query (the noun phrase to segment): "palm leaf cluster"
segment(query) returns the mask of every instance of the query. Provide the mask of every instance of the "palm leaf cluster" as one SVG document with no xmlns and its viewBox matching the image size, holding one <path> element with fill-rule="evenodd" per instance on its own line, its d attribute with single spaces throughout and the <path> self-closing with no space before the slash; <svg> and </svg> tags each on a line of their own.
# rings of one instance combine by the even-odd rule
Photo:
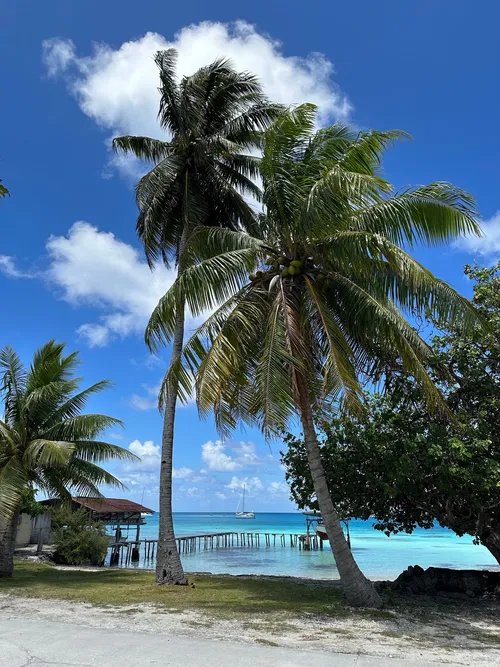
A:
<svg viewBox="0 0 500 667">
<path fill-rule="evenodd" d="M 406 252 L 417 244 L 439 245 L 466 234 L 479 233 L 471 195 L 447 183 L 438 182 L 395 192 L 382 173 L 382 156 L 387 147 L 405 135 L 400 131 L 358 133 L 342 123 L 314 132 L 315 108 L 309 104 L 284 112 L 262 138 L 263 155 L 260 168 L 263 184 L 263 211 L 250 233 L 200 227 L 193 233 L 190 244 L 190 265 L 156 307 L 146 331 L 146 340 L 152 349 L 167 342 L 172 336 L 179 299 L 185 299 L 193 315 L 214 311 L 185 345 L 182 360 L 170 371 L 180 380 L 184 396 L 191 392 L 194 378 L 199 408 L 203 416 L 213 409 L 220 430 L 233 428 L 240 419 L 259 426 L 270 436 L 284 429 L 292 416 L 301 413 L 305 387 L 309 404 L 317 407 L 333 401 L 352 411 L 362 409 L 361 373 L 373 374 L 384 360 L 398 358 L 418 380 L 430 404 L 439 404 L 439 395 L 426 370 L 431 350 L 407 319 L 427 315 L 468 326 L 477 317 L 469 303 Z"/>
<path fill-rule="evenodd" d="M 168 264 L 172 257 L 179 261 L 181 237 L 196 225 L 203 225 L 251 228 L 255 220 L 254 212 L 244 196 L 259 200 L 261 192 L 253 180 L 258 173 L 258 159 L 249 153 L 259 145 L 259 135 L 280 112 L 280 107 L 267 101 L 256 77 L 252 74 L 236 72 L 228 60 L 221 59 L 178 81 L 176 75 L 177 51 L 170 49 L 156 53 L 155 59 L 160 75 L 160 104 L 158 120 L 166 136 L 165 140 L 136 136 L 115 137 L 113 144 L 116 151 L 133 155 L 154 165 L 137 184 L 136 195 L 139 212 L 137 230 L 151 266 L 159 259 Z"/>
<path fill-rule="evenodd" d="M 99 465 L 112 460 L 129 460 L 138 458 L 127 450 L 100 440 L 99 436 L 110 427 L 122 425 L 119 420 L 100 414 L 81 414 L 89 399 L 110 386 L 109 381 L 101 381 L 83 390 L 78 390 L 82 379 L 74 375 L 79 362 L 77 352 L 64 356 L 64 344 L 49 341 L 36 352 L 29 368 L 25 367 L 14 350 L 8 346 L 0 351 L 0 367 L 2 371 L 2 391 L 5 408 L 3 418 L 0 422 L 0 516 L 7 519 L 18 509 L 23 491 L 27 487 L 34 487 L 51 496 L 68 498 L 73 492 L 78 495 L 100 496 L 99 486 L 103 484 L 122 488 L 122 482 Z"/>
</svg>

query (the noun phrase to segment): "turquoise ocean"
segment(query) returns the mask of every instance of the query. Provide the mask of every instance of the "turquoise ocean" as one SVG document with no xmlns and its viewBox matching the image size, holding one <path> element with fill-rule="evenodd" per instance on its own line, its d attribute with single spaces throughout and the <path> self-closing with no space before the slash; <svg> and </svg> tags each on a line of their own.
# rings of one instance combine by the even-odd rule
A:
<svg viewBox="0 0 500 667">
<path fill-rule="evenodd" d="M 451 531 L 437 526 L 429 530 L 417 529 L 410 535 L 404 533 L 388 537 L 372 528 L 372 521 L 351 520 L 349 524 L 352 548 L 358 563 L 366 575 L 373 578 L 394 578 L 410 565 L 474 569 L 488 568 L 494 569 L 498 568 L 496 561 L 484 547 L 474 545 L 470 536 L 459 537 Z M 322 551 L 304 551 L 288 546 L 265 547 L 262 538 L 260 547 L 241 547 L 223 548 L 182 555 L 184 568 L 189 572 L 280 575 L 317 578 L 335 578 L 337 573 L 329 546 Z M 258 513 L 254 520 L 237 519 L 234 514 L 222 513 L 174 513 L 174 525 L 177 536 L 198 535 L 220 532 L 305 533 L 305 518 L 300 512 L 292 513 Z M 144 518 L 147 524 L 141 527 L 141 539 L 158 537 L 158 514 Z M 152 567 L 151 563 L 145 562 L 142 558 L 137 567 Z M 134 539 L 135 530 L 130 529 L 129 539 Z"/>
</svg>

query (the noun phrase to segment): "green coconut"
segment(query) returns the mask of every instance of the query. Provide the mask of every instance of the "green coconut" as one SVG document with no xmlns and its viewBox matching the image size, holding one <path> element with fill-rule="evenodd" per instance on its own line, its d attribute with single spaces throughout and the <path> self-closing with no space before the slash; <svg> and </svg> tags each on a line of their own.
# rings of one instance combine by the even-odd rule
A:
<svg viewBox="0 0 500 667">
<path fill-rule="evenodd" d="M 255 274 L 251 274 L 250 273 L 249 278 L 252 282 L 256 280 L 256 276 Z"/>
<path fill-rule="evenodd" d="M 282 275 L 283 277 L 287 277 L 289 274 L 290 269 L 286 267 L 282 270 Z"/>
<path fill-rule="evenodd" d="M 294 260 L 292 261 L 291 262 L 291 266 L 292 266 L 299 269 L 302 268 L 303 264 L 304 263 L 300 260 Z"/>
<path fill-rule="evenodd" d="M 291 265 L 288 270 L 288 274 L 291 276 L 297 275 L 299 272 L 299 268 L 298 270 L 295 266 Z"/>
<path fill-rule="evenodd" d="M 279 264 L 282 265 L 286 265 L 288 263 L 288 259 L 284 256 L 280 256 L 278 259 Z"/>
</svg>

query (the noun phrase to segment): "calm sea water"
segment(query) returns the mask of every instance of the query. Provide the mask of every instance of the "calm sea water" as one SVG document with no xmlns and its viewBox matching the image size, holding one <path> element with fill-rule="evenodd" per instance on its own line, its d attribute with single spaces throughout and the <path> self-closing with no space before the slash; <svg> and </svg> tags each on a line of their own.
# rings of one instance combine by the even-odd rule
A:
<svg viewBox="0 0 500 667">
<path fill-rule="evenodd" d="M 417 529 L 410 535 L 403 534 L 387 537 L 372 528 L 372 521 L 355 521 L 349 523 L 353 553 L 366 576 L 377 578 L 393 578 L 410 565 L 418 564 L 425 568 L 431 566 L 457 568 L 497 568 L 497 562 L 484 547 L 473 545 L 471 537 L 459 537 L 451 531 L 438 527 L 429 530 Z M 323 578 L 336 577 L 337 573 L 329 546 L 322 551 L 304 551 L 288 546 L 265 547 L 262 538 L 260 548 L 238 547 L 198 552 L 181 556 L 186 571 L 239 574 L 260 574 Z M 174 519 L 176 536 L 193 535 L 230 531 L 240 532 L 305 533 L 305 520 L 301 512 L 293 513 L 259 513 L 254 520 L 235 519 L 234 514 L 176 513 Z M 146 525 L 141 528 L 141 538 L 156 538 L 158 534 L 158 514 L 146 518 Z M 152 567 L 142 561 L 136 567 Z M 134 539 L 135 531 L 130 529 L 129 538 Z"/>
</svg>

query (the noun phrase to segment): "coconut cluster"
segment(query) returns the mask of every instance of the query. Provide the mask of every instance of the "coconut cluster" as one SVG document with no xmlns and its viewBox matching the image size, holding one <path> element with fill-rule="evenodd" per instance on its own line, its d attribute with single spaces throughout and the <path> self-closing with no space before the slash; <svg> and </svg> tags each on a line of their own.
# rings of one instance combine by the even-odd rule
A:
<svg viewBox="0 0 500 667">
<path fill-rule="evenodd" d="M 272 257 L 268 257 L 265 262 L 269 268 L 265 271 L 260 270 L 249 276 L 250 280 L 254 282 L 272 278 L 272 277 L 280 272 L 283 278 L 294 277 L 306 273 L 320 282 L 324 280 L 325 276 L 315 264 L 312 258 L 308 258 L 303 260 L 297 258 L 291 259 L 284 256 L 280 256 L 276 258 Z"/>
</svg>

